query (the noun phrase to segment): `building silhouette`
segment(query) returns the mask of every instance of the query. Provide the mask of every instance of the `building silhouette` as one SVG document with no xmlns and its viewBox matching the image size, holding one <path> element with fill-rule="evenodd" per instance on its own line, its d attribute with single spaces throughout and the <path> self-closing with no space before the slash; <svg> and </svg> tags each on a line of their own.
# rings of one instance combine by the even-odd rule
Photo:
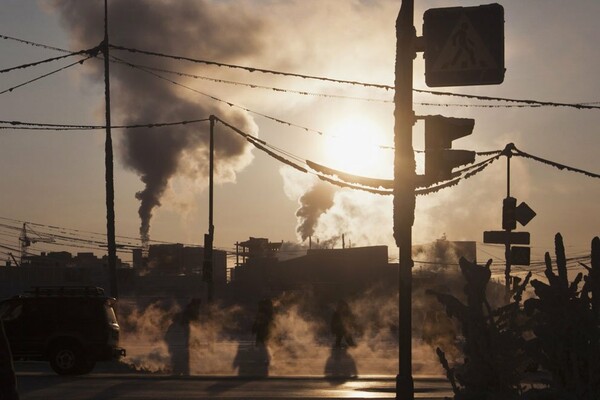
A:
<svg viewBox="0 0 600 400">
<path fill-rule="evenodd" d="M 179 244 L 150 245 L 148 257 L 143 257 L 141 249 L 133 249 L 133 266 L 123 263 L 117 257 L 117 277 L 120 296 L 141 296 L 187 298 L 197 297 L 205 291 L 201 274 L 204 249 L 200 247 L 190 247 Z M 39 255 L 26 255 L 19 266 L 7 265 L 0 269 L 0 297 L 9 297 L 23 292 L 35 286 L 86 286 L 109 287 L 108 261 L 107 256 L 99 257 L 90 252 L 81 252 L 74 256 L 68 252 L 43 252 Z M 213 257 L 215 289 L 221 294 L 225 293 L 227 281 L 226 251 L 213 250 Z"/>
<path fill-rule="evenodd" d="M 282 251 L 283 242 L 271 242 L 267 239 L 250 237 L 247 241 L 236 243 L 236 261 L 228 276 L 227 252 L 219 250 L 213 250 L 214 299 L 228 303 L 252 305 L 265 298 L 274 298 L 286 293 L 301 293 L 309 291 L 321 302 L 334 304 L 340 299 L 357 296 L 376 285 L 391 293 L 397 291 L 398 263 L 389 261 L 388 246 L 374 246 L 331 249 L 308 249 L 296 258 L 286 258 Z M 118 290 L 123 297 L 167 298 L 183 300 L 207 296 L 207 288 L 202 276 L 204 249 L 180 244 L 158 244 L 149 246 L 147 257 L 140 249 L 133 249 L 133 262 L 131 266 L 117 261 Z M 67 252 L 50 252 L 35 256 L 26 256 L 21 266 L 6 266 L 0 269 L 0 297 L 7 297 L 18 294 L 35 286 L 87 285 L 109 288 L 107 256 L 99 257 L 89 252 L 78 253 L 74 256 Z M 429 269 L 442 268 L 457 268 L 457 261 L 461 255 L 470 260 L 476 260 L 475 242 L 453 242 L 441 239 L 429 244 L 413 247 L 414 260 L 424 260 Z"/>
<path fill-rule="evenodd" d="M 329 249 L 308 249 L 305 255 L 281 261 L 277 256 L 281 248 L 281 243 L 272 243 L 263 238 L 250 238 L 250 240 L 238 244 L 237 264 L 233 270 L 230 285 L 230 293 L 234 301 L 251 303 L 265 297 L 274 297 L 287 292 L 310 290 L 324 302 L 334 302 L 338 299 L 356 296 L 377 285 L 387 287 L 390 291 L 397 290 L 398 278 L 398 264 L 389 261 L 388 246 L 375 246 Z M 441 268 L 458 268 L 458 259 L 462 256 L 470 260 L 476 260 L 476 242 L 453 242 L 441 239 L 433 243 L 421 246 L 416 246 L 413 250 L 414 256 L 426 259 L 430 266 Z"/>
</svg>

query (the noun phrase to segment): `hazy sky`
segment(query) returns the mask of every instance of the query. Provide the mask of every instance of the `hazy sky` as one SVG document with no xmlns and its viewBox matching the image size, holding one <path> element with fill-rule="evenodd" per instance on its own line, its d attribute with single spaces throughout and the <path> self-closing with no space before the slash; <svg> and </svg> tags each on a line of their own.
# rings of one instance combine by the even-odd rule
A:
<svg viewBox="0 0 600 400">
<path fill-rule="evenodd" d="M 283 71 L 392 85 L 394 81 L 395 21 L 401 2 L 396 0 L 109 0 L 111 43 L 172 54 Z M 378 145 L 393 145 L 393 103 L 283 93 L 173 75 L 167 77 L 197 91 L 178 87 L 144 72 L 112 64 L 113 124 L 163 122 L 206 117 L 211 113 L 298 157 L 364 176 L 392 178 L 393 152 Z M 226 249 L 250 236 L 295 242 L 301 239 L 300 227 L 323 242 L 343 235 L 354 245 L 389 244 L 394 255 L 390 197 L 336 188 L 290 169 L 221 128 L 217 133 L 217 167 L 219 175 L 215 189 L 215 244 Z M 442 88 L 452 92 L 569 103 L 600 101 L 600 23 L 600 2 L 593 0 L 504 0 L 507 72 L 502 85 Z M 104 133 L 0 130 L 0 217 L 97 232 L 105 232 Z M 133 132 L 114 130 L 116 234 L 138 238 L 140 223 L 138 191 L 152 196 L 149 238 L 173 242 L 200 243 L 207 228 L 207 123 L 179 128 L 165 128 Z M 414 104 L 417 115 L 439 114 L 476 119 L 474 134 L 455 143 L 455 147 L 481 151 L 501 149 L 510 141 L 527 153 L 600 174 L 600 111 L 553 107 L 529 108 L 480 108 L 479 104 L 504 104 L 415 93 L 415 103 L 441 103 L 440 107 Z M 589 253 L 590 240 L 600 233 L 600 180 L 546 166 L 527 159 L 513 158 L 511 195 L 527 203 L 539 214 L 525 229 L 532 233 L 533 259 L 540 259 L 545 250 L 553 250 L 554 233 L 563 233 L 569 257 Z M 482 241 L 483 230 L 501 230 L 501 205 L 506 193 L 506 162 L 503 157 L 486 170 L 454 187 L 418 199 L 413 242 L 426 243 L 446 235 L 449 239 Z M 0 96 L 0 119 L 52 123 L 103 124 L 104 109 L 102 60 L 92 60 Z M 102 1 L 3 0 L 0 16 L 0 34 L 73 50 L 94 47 L 103 39 Z M 213 67 L 113 51 L 113 55 L 130 61 L 207 77 L 303 91 L 391 101 L 393 92 Z M 0 39 L 0 69 L 55 56 L 62 53 Z M 67 60 L 0 75 L 0 91 L 72 62 Z M 420 35 L 423 12 L 429 8 L 479 5 L 478 1 L 416 0 L 415 21 Z M 422 54 L 415 59 L 414 88 L 426 89 Z M 503 258 L 503 248 L 481 245 L 478 259 Z M 271 121 L 243 108 L 326 133 L 321 135 Z M 423 125 L 419 122 L 414 128 L 414 148 L 423 148 Z M 198 91 L 242 107 L 231 107 L 202 95 Z M 17 238 L 1 237 L 1 242 L 17 244 Z"/>
</svg>

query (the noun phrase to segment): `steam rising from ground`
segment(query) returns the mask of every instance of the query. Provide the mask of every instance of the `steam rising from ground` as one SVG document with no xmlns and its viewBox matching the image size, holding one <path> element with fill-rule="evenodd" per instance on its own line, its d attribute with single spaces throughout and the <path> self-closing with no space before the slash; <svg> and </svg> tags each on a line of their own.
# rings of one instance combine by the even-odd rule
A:
<svg viewBox="0 0 600 400">
<path fill-rule="evenodd" d="M 201 58 L 232 62 L 247 55 L 259 53 L 262 25 L 258 19 L 249 16 L 239 4 L 218 3 L 204 0 L 196 1 L 168 0 L 163 1 L 143 0 L 113 0 L 109 2 L 110 43 L 172 54 L 197 55 Z M 185 176 L 195 184 L 205 185 L 208 168 L 208 146 L 209 130 L 208 123 L 155 129 L 139 129 L 125 131 L 119 142 L 123 163 L 138 174 L 145 187 L 135 195 L 140 202 L 139 215 L 141 219 L 140 234 L 143 242 L 147 242 L 153 210 L 161 204 L 161 199 L 174 175 Z M 256 133 L 256 126 L 246 114 L 207 100 L 199 101 L 200 95 L 193 98 L 181 88 L 141 70 L 113 63 L 111 72 L 113 123 L 126 124 L 143 124 L 158 122 L 202 119 L 214 114 L 246 132 Z M 73 46 L 78 49 L 96 46 L 103 37 L 103 1 L 54 0 L 53 5 L 72 34 Z M 215 133 L 216 175 L 223 181 L 233 181 L 237 172 L 250 163 L 251 157 L 248 145 L 241 137 L 218 125 Z M 151 58 L 114 52 L 112 54 L 131 62 L 160 68 L 193 73 L 193 67 L 180 61 Z M 93 81 L 102 81 L 103 73 L 100 63 L 95 63 L 92 75 Z M 169 75 L 169 79 L 181 81 Z"/>
<path fill-rule="evenodd" d="M 204 309 L 200 319 L 190 322 L 189 351 L 185 346 L 184 336 L 174 328 L 181 319 L 183 306 L 169 301 L 157 301 L 146 306 L 121 301 L 119 310 L 121 330 L 121 346 L 127 349 L 127 357 L 122 361 L 138 370 L 151 372 L 177 373 L 183 366 L 177 364 L 183 352 L 189 359 L 189 374 L 233 374 L 232 360 L 235 356 L 235 342 L 228 337 L 227 332 L 235 332 L 235 319 L 239 318 L 240 308 L 235 306 L 221 308 L 212 306 L 210 310 Z"/>
<path fill-rule="evenodd" d="M 139 370 L 155 372 L 167 371 L 170 364 L 170 359 L 167 346 L 164 340 L 166 331 L 174 315 L 181 310 L 176 305 L 168 308 L 160 307 L 158 303 L 154 303 L 145 308 L 139 308 L 132 304 L 127 304 L 121 301 L 119 305 L 119 323 L 121 327 L 121 334 L 120 345 L 127 350 L 127 356 L 123 361 Z"/>
<path fill-rule="evenodd" d="M 213 307 L 211 313 L 190 325 L 189 354 L 189 374 L 194 375 L 230 375 L 275 376 L 312 375 L 323 376 L 346 377 L 345 372 L 355 370 L 354 375 L 396 375 L 398 358 L 397 341 L 397 295 L 382 294 L 380 289 L 373 288 L 362 296 L 348 302 L 355 317 L 355 329 L 353 333 L 357 346 L 344 349 L 333 349 L 334 339 L 330 331 L 330 319 L 334 308 L 333 304 L 314 310 L 311 297 L 284 296 L 275 300 L 275 318 L 270 339 L 266 348 L 255 345 L 250 329 L 253 315 L 239 307 Z M 120 324 L 122 325 L 121 344 L 128 352 L 124 362 L 139 370 L 151 372 L 172 373 L 176 372 L 174 348 L 183 349 L 183 343 L 174 344 L 167 341 L 170 327 L 182 308 L 176 305 L 168 306 L 157 302 L 145 307 L 138 308 L 132 304 L 121 308 Z M 432 346 L 424 343 L 417 332 L 413 341 L 413 353 L 415 374 L 441 374 Z"/>
</svg>

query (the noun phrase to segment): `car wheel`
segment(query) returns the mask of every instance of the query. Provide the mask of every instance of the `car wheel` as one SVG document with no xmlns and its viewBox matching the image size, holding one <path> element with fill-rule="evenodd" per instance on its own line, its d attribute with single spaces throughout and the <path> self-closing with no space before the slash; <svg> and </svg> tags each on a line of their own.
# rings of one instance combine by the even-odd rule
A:
<svg viewBox="0 0 600 400">
<path fill-rule="evenodd" d="M 71 343 L 62 343 L 55 346 L 50 356 L 50 365 L 55 372 L 60 375 L 73 375 L 79 373 L 84 363 L 83 353 L 78 345 Z"/>
</svg>

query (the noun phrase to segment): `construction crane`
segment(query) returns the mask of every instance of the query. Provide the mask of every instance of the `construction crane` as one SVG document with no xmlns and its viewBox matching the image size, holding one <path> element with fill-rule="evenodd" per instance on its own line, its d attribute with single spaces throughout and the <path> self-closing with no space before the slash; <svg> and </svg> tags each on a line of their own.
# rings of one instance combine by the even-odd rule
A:
<svg viewBox="0 0 600 400">
<path fill-rule="evenodd" d="M 17 261 L 13 254 L 10 252 L 9 251 L 8 256 L 10 256 L 11 257 L 17 267 L 21 266 L 20 265 Z"/>
<path fill-rule="evenodd" d="M 23 225 L 19 239 L 21 254 L 21 261 L 20 265 L 23 265 L 24 260 L 27 255 L 27 248 L 33 244 L 39 242 L 47 243 L 51 243 L 55 242 L 54 238 L 50 236 L 43 236 L 34 231 L 29 227 L 29 232 L 33 233 L 36 237 L 32 237 L 28 235 L 28 229 L 26 221 Z"/>
</svg>

